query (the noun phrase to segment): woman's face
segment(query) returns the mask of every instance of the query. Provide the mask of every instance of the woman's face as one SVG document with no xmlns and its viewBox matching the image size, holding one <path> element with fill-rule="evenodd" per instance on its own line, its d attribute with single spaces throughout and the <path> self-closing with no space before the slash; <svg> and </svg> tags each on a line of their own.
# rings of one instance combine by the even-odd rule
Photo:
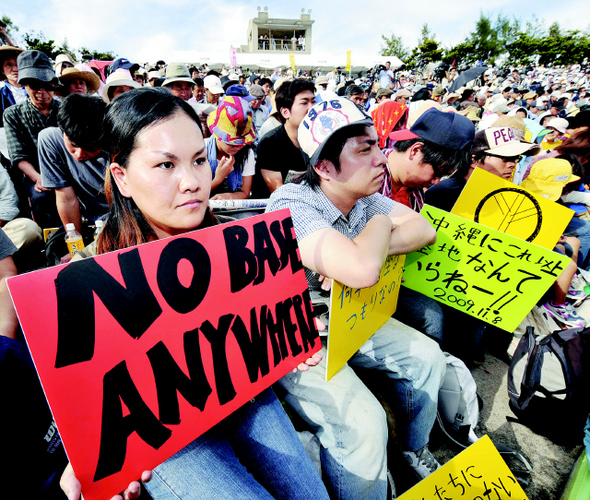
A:
<svg viewBox="0 0 590 500">
<path fill-rule="evenodd" d="M 9 57 L 4 60 L 2 67 L 2 71 L 6 78 L 9 84 L 16 87 L 19 87 L 18 83 L 18 66 L 16 57 Z"/>
<path fill-rule="evenodd" d="M 123 196 L 132 198 L 158 237 L 162 238 L 179 234 L 198 228 L 205 217 L 211 187 L 212 175 L 202 134 L 195 122 L 183 112 L 179 111 L 167 120 L 145 128 L 137 135 L 135 147 L 129 158 L 126 169 L 115 163 L 110 166 L 112 175 Z"/>
</svg>

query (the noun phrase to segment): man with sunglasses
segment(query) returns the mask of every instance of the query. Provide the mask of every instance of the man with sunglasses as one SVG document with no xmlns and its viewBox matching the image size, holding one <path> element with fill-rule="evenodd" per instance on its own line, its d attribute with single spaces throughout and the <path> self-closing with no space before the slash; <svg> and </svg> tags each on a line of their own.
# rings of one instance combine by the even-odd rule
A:
<svg viewBox="0 0 590 500">
<path fill-rule="evenodd" d="M 459 168 L 452 176 L 427 190 L 425 197 L 428 204 L 450 212 L 468 180 L 477 167 L 509 181 L 522 156 L 532 156 L 539 151 L 539 145 L 519 141 L 510 127 L 490 127 L 475 134 L 474 144 L 471 153 L 471 162 Z"/>
<path fill-rule="evenodd" d="M 59 104 L 54 98 L 54 89 L 59 83 L 49 58 L 38 50 L 28 50 L 21 53 L 17 60 L 19 75 L 18 83 L 24 86 L 29 99 L 7 109 L 2 117 L 6 133 L 8 151 L 11 163 L 11 175 L 21 202 L 21 211 L 26 211 L 26 198 L 30 198 L 32 214 L 35 220 L 43 229 L 62 225 L 57 211 L 54 192 L 43 186 L 39 166 L 37 144 L 38 134 L 44 129 L 50 126 L 57 126 L 57 119 Z"/>
</svg>

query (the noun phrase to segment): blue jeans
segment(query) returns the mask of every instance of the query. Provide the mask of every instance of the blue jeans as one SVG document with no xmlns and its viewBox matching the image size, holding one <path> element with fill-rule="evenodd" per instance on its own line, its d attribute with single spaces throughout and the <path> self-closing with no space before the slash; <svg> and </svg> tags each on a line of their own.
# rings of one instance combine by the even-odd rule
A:
<svg viewBox="0 0 590 500">
<path fill-rule="evenodd" d="M 428 443 L 430 432 L 436 417 L 438 393 L 446 365 L 444 356 L 436 342 L 417 331 L 391 318 L 357 351 L 349 361 L 329 382 L 325 382 L 327 354 L 323 349 L 324 361 L 306 372 L 290 373 L 277 382 L 287 393 L 286 400 L 315 431 L 322 445 L 322 465 L 328 490 L 332 499 L 358 500 L 385 499 L 387 490 L 386 475 L 387 466 L 386 457 L 388 431 L 385 413 L 380 403 L 355 373 L 352 366 L 381 371 L 389 387 L 389 402 L 397 417 L 399 440 L 404 451 L 416 451 Z"/>
<path fill-rule="evenodd" d="M 154 469 L 152 480 L 144 486 L 155 500 L 193 500 L 214 499 L 218 500 L 251 499 L 328 499 L 327 492 L 314 466 L 308 457 L 291 423 L 271 389 L 267 389 L 258 396 Z"/>
<path fill-rule="evenodd" d="M 392 316 L 405 324 L 425 334 L 437 341 L 441 346 L 443 341 L 444 321 L 444 315 L 440 304 L 433 299 L 421 293 L 403 286 L 400 289 L 396 313 Z"/>
<path fill-rule="evenodd" d="M 578 266 L 587 269 L 589 266 L 588 257 L 590 253 L 590 221 L 585 220 L 578 217 L 573 217 L 565 229 L 564 234 L 568 236 L 575 236 L 580 240 L 581 246 L 578 253 Z"/>
</svg>

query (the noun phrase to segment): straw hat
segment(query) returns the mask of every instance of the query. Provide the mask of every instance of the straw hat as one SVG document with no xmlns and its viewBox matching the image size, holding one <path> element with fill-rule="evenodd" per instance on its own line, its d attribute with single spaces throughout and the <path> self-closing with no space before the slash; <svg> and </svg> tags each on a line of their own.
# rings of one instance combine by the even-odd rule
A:
<svg viewBox="0 0 590 500">
<path fill-rule="evenodd" d="M 59 80 L 64 87 L 56 88 L 56 95 L 63 97 L 67 96 L 69 94 L 68 87 L 70 82 L 76 79 L 80 79 L 85 81 L 87 85 L 87 93 L 93 93 L 97 92 L 100 86 L 100 80 L 94 72 L 88 71 L 83 71 L 76 68 L 65 68 Z"/>
</svg>

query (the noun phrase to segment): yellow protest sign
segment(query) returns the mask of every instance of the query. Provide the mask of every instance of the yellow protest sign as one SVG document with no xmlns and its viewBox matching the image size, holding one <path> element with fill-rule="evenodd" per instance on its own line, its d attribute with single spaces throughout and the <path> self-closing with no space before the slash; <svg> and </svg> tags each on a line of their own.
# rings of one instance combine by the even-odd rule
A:
<svg viewBox="0 0 590 500">
<path fill-rule="evenodd" d="M 477 167 L 470 178 L 453 208 L 452 213 L 494 229 L 552 250 L 574 214 L 572 210 L 528 191 L 519 186 Z"/>
<path fill-rule="evenodd" d="M 295 55 L 294 53 L 290 53 L 289 56 L 291 68 L 293 71 L 294 72 L 296 71 L 295 60 Z"/>
<path fill-rule="evenodd" d="M 379 281 L 374 286 L 363 289 L 353 289 L 334 280 L 330 298 L 330 313 L 326 377 L 327 381 L 338 372 L 351 357 L 385 322 L 395 312 L 405 257 L 404 255 L 388 256 L 380 274 Z"/>
<path fill-rule="evenodd" d="M 528 498 L 488 436 L 487 434 L 451 460 L 398 498 L 398 500 L 434 500 L 493 499 L 528 500 Z"/>
<path fill-rule="evenodd" d="M 404 285 L 461 311 L 507 331 L 512 332 L 566 267 L 570 258 L 431 206 L 425 204 L 421 213 L 437 230 L 437 242 L 407 255 L 404 276 Z"/>
<path fill-rule="evenodd" d="M 351 71 L 351 50 L 348 50 L 347 53 L 347 62 L 345 70 L 349 72 Z"/>
</svg>

